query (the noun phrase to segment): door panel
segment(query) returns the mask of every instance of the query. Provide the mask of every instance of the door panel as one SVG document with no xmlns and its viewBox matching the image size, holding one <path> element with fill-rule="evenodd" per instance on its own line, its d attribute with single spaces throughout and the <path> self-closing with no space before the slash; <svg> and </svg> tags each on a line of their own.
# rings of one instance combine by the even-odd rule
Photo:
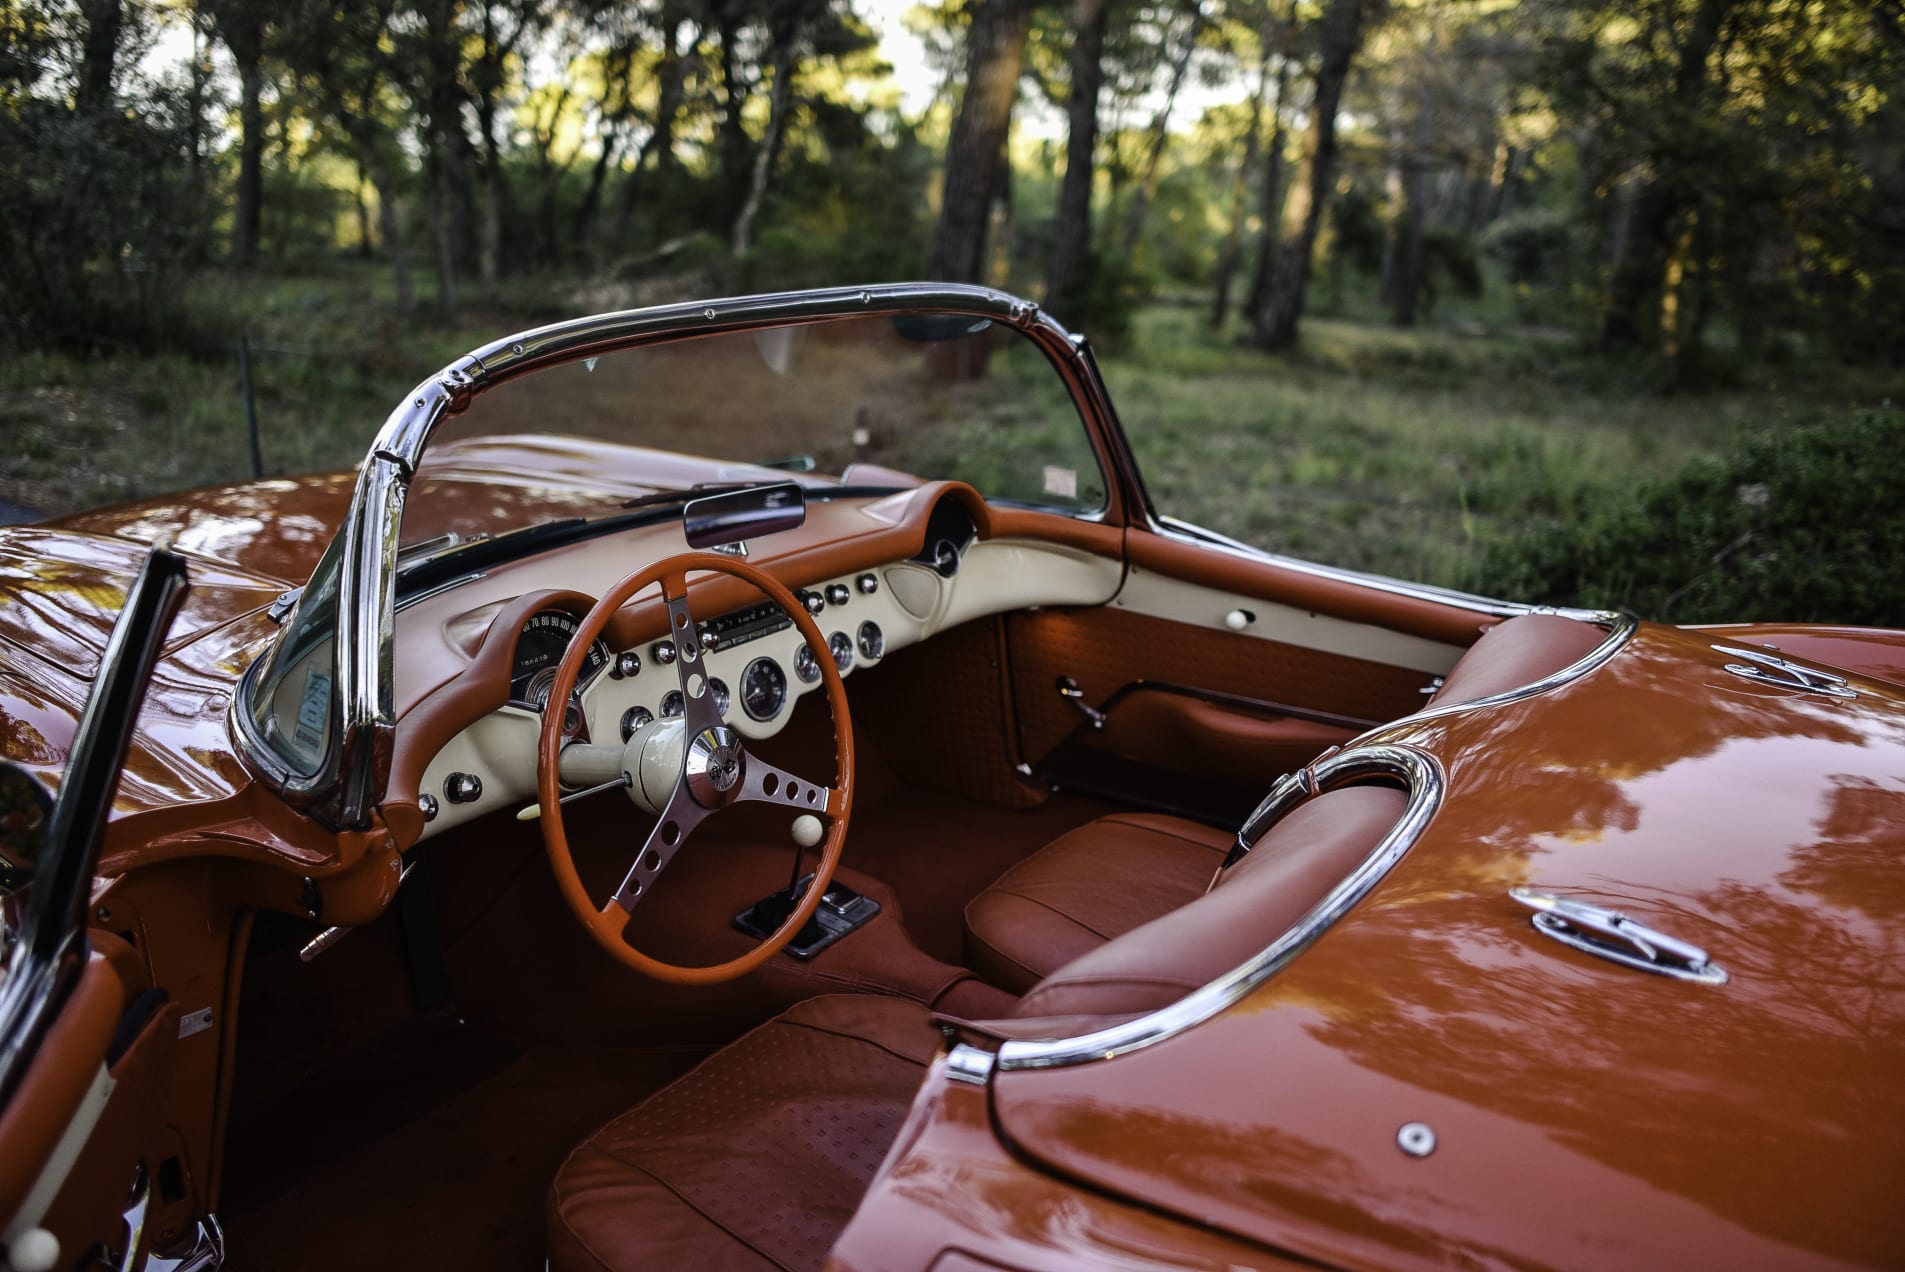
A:
<svg viewBox="0 0 1905 1272">
<path fill-rule="evenodd" d="M 1280 775 L 1371 727 L 1418 709 L 1431 672 L 1261 636 L 1139 613 L 1115 605 L 1084 609 L 1050 609 L 1014 614 L 1006 625 L 1022 753 L 1039 775 L 1056 783 L 1223 825 L 1235 825 Z M 1076 698 L 1059 693 L 1061 680 L 1076 687 Z M 1105 717 L 1095 726 L 1081 704 Z"/>
</svg>

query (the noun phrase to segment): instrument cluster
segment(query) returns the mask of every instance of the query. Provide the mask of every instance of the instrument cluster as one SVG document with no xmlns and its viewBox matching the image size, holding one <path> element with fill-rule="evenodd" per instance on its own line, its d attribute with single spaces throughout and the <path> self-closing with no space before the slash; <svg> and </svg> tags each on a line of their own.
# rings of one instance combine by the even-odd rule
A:
<svg viewBox="0 0 1905 1272">
<path fill-rule="evenodd" d="M 820 657 L 831 657 L 841 675 L 881 662 L 889 648 L 889 633 L 911 631 L 914 621 L 883 587 L 880 575 L 871 569 L 795 592 L 797 598 L 826 636 L 825 654 L 811 648 L 778 604 L 764 599 L 753 606 L 698 620 L 704 665 L 718 709 L 740 733 L 758 738 L 772 735 L 786 723 L 792 702 L 821 683 Z M 684 706 L 675 667 L 680 655 L 673 640 L 665 637 L 632 649 L 591 651 L 588 666 L 594 669 L 589 687 L 579 692 L 597 741 L 628 737 L 649 719 L 681 716 Z"/>
</svg>

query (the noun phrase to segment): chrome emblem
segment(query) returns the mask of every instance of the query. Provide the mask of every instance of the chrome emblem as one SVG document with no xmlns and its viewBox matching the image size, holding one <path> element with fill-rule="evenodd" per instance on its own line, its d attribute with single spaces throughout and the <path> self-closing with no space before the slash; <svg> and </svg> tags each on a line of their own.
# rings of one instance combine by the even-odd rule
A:
<svg viewBox="0 0 1905 1272">
<path fill-rule="evenodd" d="M 1726 663 L 1723 669 L 1731 674 L 1765 684 L 1847 700 L 1857 699 L 1858 694 L 1848 688 L 1846 678 L 1832 673 L 1801 666 L 1769 652 L 1715 644 L 1712 648 L 1723 655 L 1750 660 L 1746 663 Z"/>
<path fill-rule="evenodd" d="M 745 755 L 740 736 L 726 725 L 717 725 L 698 732 L 688 743 L 684 759 L 684 777 L 694 798 L 706 809 L 720 808 L 730 801 L 745 776 Z"/>
</svg>

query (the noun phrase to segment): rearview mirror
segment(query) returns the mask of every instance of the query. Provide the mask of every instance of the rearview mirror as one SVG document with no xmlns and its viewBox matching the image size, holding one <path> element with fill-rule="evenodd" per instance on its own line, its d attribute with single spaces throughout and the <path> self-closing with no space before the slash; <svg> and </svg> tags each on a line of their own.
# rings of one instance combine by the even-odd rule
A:
<svg viewBox="0 0 1905 1272">
<path fill-rule="evenodd" d="M 689 546 L 696 548 L 716 548 L 799 527 L 805 520 L 804 489 L 797 484 L 760 486 L 708 496 L 688 503 L 683 512 L 684 533 Z"/>
</svg>

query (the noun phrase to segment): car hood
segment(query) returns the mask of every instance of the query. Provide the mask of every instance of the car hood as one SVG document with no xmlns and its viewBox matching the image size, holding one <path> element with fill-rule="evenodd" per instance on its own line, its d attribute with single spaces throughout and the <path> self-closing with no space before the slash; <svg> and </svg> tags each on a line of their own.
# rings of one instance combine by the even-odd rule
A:
<svg viewBox="0 0 1905 1272">
<path fill-rule="evenodd" d="M 1851 702 L 1748 681 L 1727 672 L 1713 635 L 1644 625 L 1622 651 L 1588 676 L 1541 696 L 1392 725 L 1369 736 L 1434 755 L 1446 775 L 1444 799 L 1419 839 L 1378 888 L 1279 974 L 1219 1017 L 1131 1054 L 1063 1069 L 1002 1071 L 992 1083 L 997 1125 L 1018 1151 L 1076 1179 L 1306 1257 L 1353 1268 L 1471 1260 L 1491 1265 L 1896 1264 L 1905 1259 L 1905 1221 L 1895 1197 L 1905 1152 L 1905 708 L 1898 685 L 1853 676 Z M 1706 950 L 1730 977 L 1717 987 L 1648 974 L 1573 950 L 1540 934 L 1507 890 L 1523 884 L 1598 902 Z M 1412 1122 L 1431 1127 L 1436 1147 L 1422 1158 L 1401 1151 L 1398 1132 Z"/>
<path fill-rule="evenodd" d="M 148 548 L 138 528 L 165 531 L 166 505 L 133 505 L 63 523 L 0 529 L 0 756 L 28 766 L 55 788 L 110 633 Z M 115 814 L 171 809 L 233 795 L 250 780 L 232 753 L 225 715 L 237 679 L 277 630 L 264 611 L 285 589 L 283 579 L 188 550 L 189 592 L 166 640 L 135 730 L 114 808 Z M 231 534 L 229 519 L 211 515 L 175 537 L 216 548 L 220 534 Z M 249 544 L 233 556 L 250 557 L 270 550 Z M 122 533 L 103 533 L 80 525 L 116 525 Z"/>
</svg>

